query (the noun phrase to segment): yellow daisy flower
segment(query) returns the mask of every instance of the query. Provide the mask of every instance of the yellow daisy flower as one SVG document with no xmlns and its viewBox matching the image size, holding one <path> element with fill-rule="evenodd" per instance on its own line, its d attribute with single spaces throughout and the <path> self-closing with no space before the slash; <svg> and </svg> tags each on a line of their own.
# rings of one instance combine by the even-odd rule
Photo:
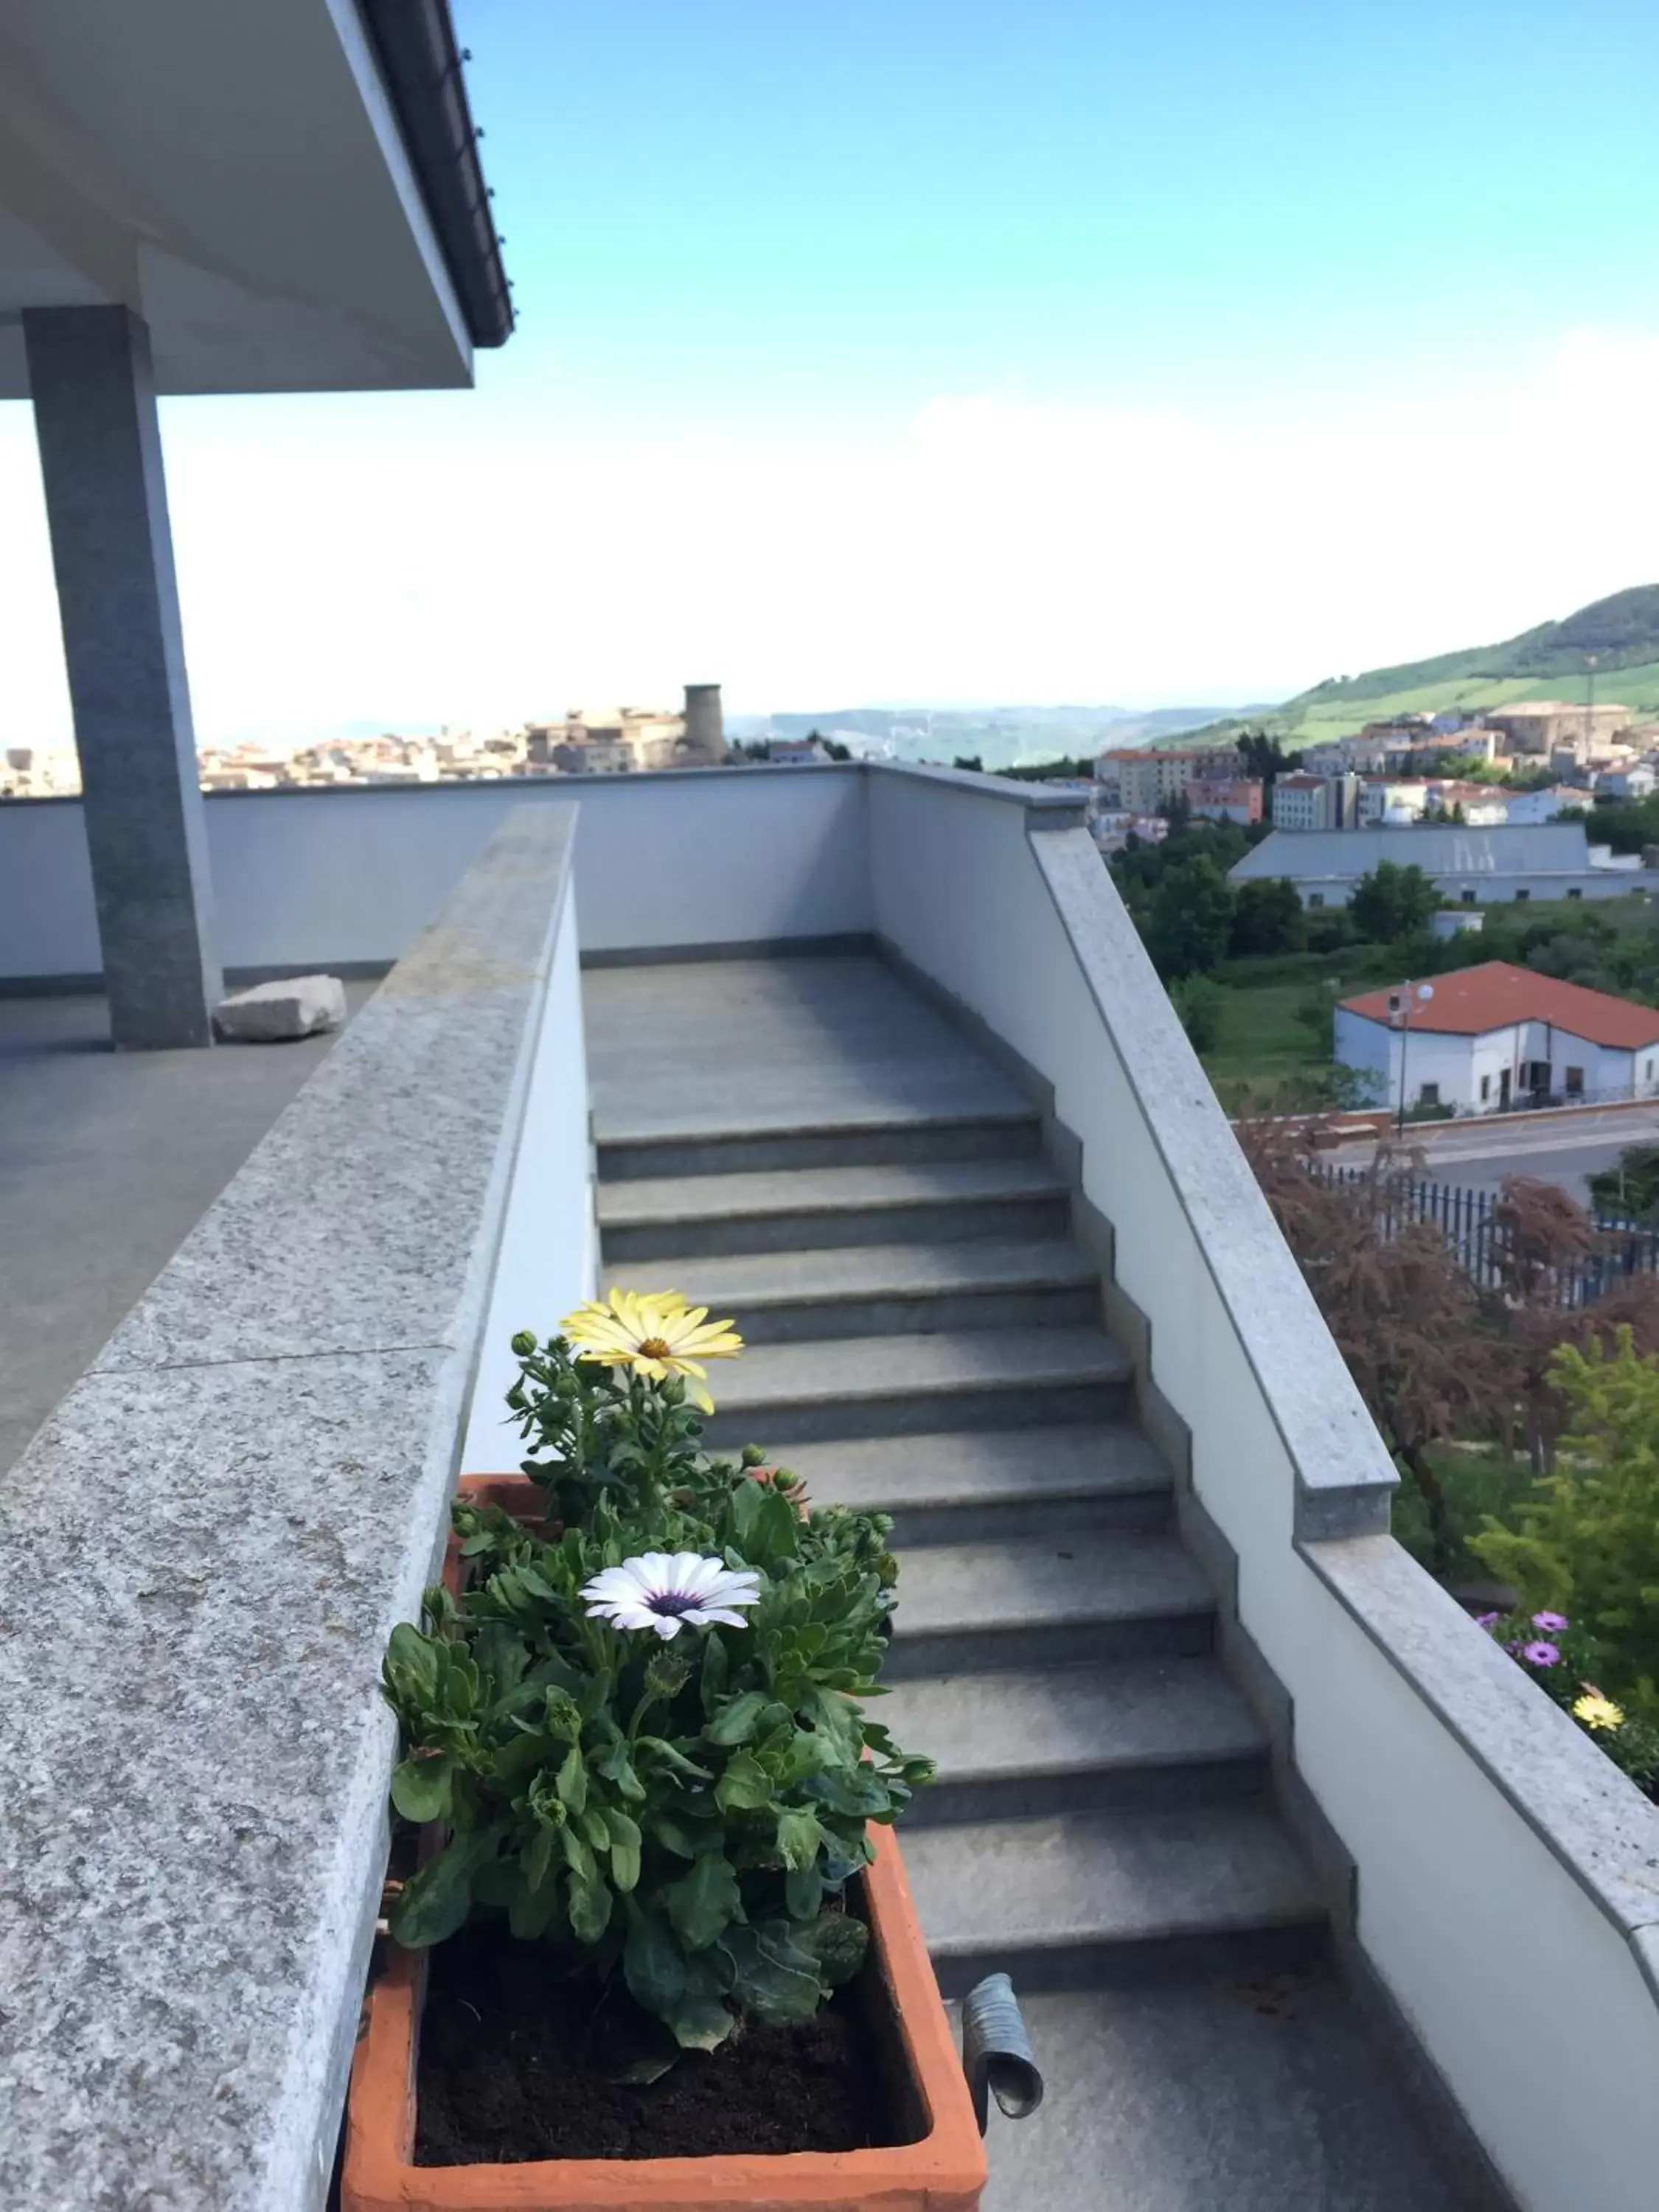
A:
<svg viewBox="0 0 1659 2212">
<path fill-rule="evenodd" d="M 685 1380 L 688 1397 L 706 1414 L 714 1411 L 701 1360 L 735 1357 L 743 1350 L 742 1340 L 727 1321 L 707 1322 L 708 1308 L 689 1308 L 682 1293 L 672 1291 L 642 1295 L 613 1287 L 606 1303 L 586 1303 L 564 1319 L 560 1329 L 580 1358 L 634 1370 L 658 1383 L 677 1376 Z"/>
<path fill-rule="evenodd" d="M 1615 1729 L 1623 1725 L 1626 1715 L 1617 1705 L 1599 1692 L 1590 1692 L 1580 1698 L 1571 1708 L 1574 1717 L 1593 1731 L 1607 1731 Z"/>
</svg>

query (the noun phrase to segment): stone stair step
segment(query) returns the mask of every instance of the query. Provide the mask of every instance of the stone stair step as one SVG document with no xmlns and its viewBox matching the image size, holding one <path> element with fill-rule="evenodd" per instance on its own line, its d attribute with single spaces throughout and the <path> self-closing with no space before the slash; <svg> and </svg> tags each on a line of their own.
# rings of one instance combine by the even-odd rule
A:
<svg viewBox="0 0 1659 2212">
<path fill-rule="evenodd" d="M 711 1389 L 718 1410 L 706 1428 L 707 1441 L 718 1449 L 754 1442 L 769 1450 L 811 1440 L 1047 1424 L 1069 1424 L 1113 1419 L 1127 1410 L 1133 1370 L 1124 1353 L 1097 1329 L 1051 1328 L 839 1339 L 757 1347 L 731 1366 L 711 1369 Z"/>
<path fill-rule="evenodd" d="M 614 1123 L 601 1129 L 596 1149 L 599 1177 L 607 1182 L 634 1179 L 1034 1157 L 1040 1149 L 1041 1121 L 1035 1109 L 895 1111 L 886 1107 L 866 1117 L 853 1114 L 817 1126 L 788 1118 L 757 1116 L 746 1124 L 666 1130 L 648 1127 L 632 1131 Z"/>
<path fill-rule="evenodd" d="M 823 1249 L 842 1244 L 936 1242 L 979 1237 L 1036 1237 L 1064 1234 L 1069 1217 L 1069 1187 L 1046 1159 L 1031 1155 L 641 1178 L 599 1184 L 596 1206 L 604 1252 L 611 1264 L 693 1255 Z"/>
<path fill-rule="evenodd" d="M 687 1256 L 674 1261 L 676 1284 L 693 1302 L 732 1319 L 750 1346 L 843 1337 L 946 1332 L 962 1329 L 1086 1326 L 1102 1316 L 1098 1267 L 1064 1237 L 1036 1241 L 977 1240 L 963 1243 L 854 1246 L 788 1252 Z M 624 1262 L 606 1268 L 604 1284 L 632 1286 L 636 1271 Z"/>
<path fill-rule="evenodd" d="M 936 1760 L 937 1779 L 918 1795 L 904 1815 L 904 1828 L 1090 1810 L 1170 1808 L 1257 1793 L 1266 1785 L 1267 1740 L 1217 1662 L 1212 1658 L 1179 1658 L 1054 1668 L 981 1671 L 899 1681 L 877 1714 L 901 1745 Z"/>
<path fill-rule="evenodd" d="M 893 1543 L 902 1548 L 940 1541 L 1004 1541 L 1024 1535 L 1065 1534 L 1109 1527 L 1160 1529 L 1170 1518 L 1172 1488 L 1167 1471 L 1138 1428 L 1123 1423 L 842 1440 L 792 1448 L 787 1462 L 803 1478 L 813 1502 L 887 1512 L 895 1520 Z"/>
<path fill-rule="evenodd" d="M 1206 1654 L 1212 1646 L 1214 1613 L 1212 1593 L 1173 1535 L 1110 1530 L 1067 1538 L 1037 1536 L 1002 1542 L 926 1546 L 906 1554 L 901 1563 L 899 1599 L 883 1679 L 894 1681 L 1001 1668 L 1061 1667 L 1127 1656 L 1165 1657 Z"/>
<path fill-rule="evenodd" d="M 1104 1811 L 908 1829 L 902 1854 L 943 1993 L 958 1996 L 987 1972 L 1007 1971 L 1018 1991 L 1112 1986 L 1151 1979 L 1300 1970 L 1323 1954 L 1328 1935 L 1325 1911 L 1313 1877 L 1263 1800 L 1169 1811 Z"/>
</svg>

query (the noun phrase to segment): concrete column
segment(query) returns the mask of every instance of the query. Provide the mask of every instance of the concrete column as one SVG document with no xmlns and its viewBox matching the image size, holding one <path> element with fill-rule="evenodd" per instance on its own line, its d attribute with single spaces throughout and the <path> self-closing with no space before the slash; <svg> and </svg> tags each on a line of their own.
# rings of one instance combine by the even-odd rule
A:
<svg viewBox="0 0 1659 2212">
<path fill-rule="evenodd" d="M 84 811 L 113 1040 L 121 1048 L 163 1048 L 211 1044 L 211 1007 L 222 994 L 204 816 L 188 695 L 147 326 L 122 306 L 25 310 L 23 326 L 84 795 Z"/>
</svg>

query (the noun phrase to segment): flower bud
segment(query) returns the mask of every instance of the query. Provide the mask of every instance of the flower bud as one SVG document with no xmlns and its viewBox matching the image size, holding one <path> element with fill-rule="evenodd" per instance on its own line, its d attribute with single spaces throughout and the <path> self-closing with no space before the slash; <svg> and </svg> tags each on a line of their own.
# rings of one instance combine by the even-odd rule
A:
<svg viewBox="0 0 1659 2212">
<path fill-rule="evenodd" d="M 678 1649 L 664 1649 L 656 1653 L 647 1663 L 645 1678 L 647 1690 L 654 1698 L 671 1699 L 684 1686 L 690 1675 L 691 1666 L 690 1658 Z"/>
</svg>

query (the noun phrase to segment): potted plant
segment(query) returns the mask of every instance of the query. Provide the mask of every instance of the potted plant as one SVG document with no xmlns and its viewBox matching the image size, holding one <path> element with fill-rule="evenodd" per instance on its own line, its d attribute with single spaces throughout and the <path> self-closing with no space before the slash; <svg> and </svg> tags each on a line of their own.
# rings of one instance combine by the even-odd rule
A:
<svg viewBox="0 0 1659 2212">
<path fill-rule="evenodd" d="M 968 2212 L 985 2179 L 979 2134 L 890 1826 L 930 1766 L 901 1751 L 862 1709 L 879 1669 L 896 1575 L 879 1516 L 805 1510 L 787 1472 L 709 1458 L 699 1446 L 704 1358 L 734 1356 L 739 1340 L 680 1300 L 618 1294 L 573 1316 L 547 1345 L 515 1339 L 523 1372 L 508 1401 L 531 1448 L 522 1489 L 499 1477 L 463 1486 L 444 1586 L 427 1592 L 422 1625 L 393 1632 L 383 1677 L 403 1735 L 393 1806 L 421 1834 L 419 1863 L 396 1893 L 386 1959 L 370 1990 L 348 2109 L 343 2212 L 471 2212 L 779 2206 Z"/>
</svg>

